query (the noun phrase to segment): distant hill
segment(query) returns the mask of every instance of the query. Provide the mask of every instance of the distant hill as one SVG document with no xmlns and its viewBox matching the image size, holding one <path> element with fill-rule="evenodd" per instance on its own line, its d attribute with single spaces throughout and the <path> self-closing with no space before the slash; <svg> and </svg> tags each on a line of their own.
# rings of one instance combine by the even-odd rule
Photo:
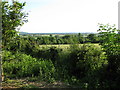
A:
<svg viewBox="0 0 120 90">
<path fill-rule="evenodd" d="M 70 32 L 58 33 L 34 33 L 22 32 L 18 33 L 21 35 L 29 35 L 27 34 L 31 35 L 35 34 L 40 35 L 44 35 L 57 34 L 55 35 L 59 34 L 57 35 L 62 34 L 62 35 L 69 34 L 75 34 L 79 33 L 84 34 L 97 34 L 93 32 Z"/>
<path fill-rule="evenodd" d="M 26 32 L 20 32 L 19 34 L 21 35 L 25 34 L 29 34 Z"/>
</svg>

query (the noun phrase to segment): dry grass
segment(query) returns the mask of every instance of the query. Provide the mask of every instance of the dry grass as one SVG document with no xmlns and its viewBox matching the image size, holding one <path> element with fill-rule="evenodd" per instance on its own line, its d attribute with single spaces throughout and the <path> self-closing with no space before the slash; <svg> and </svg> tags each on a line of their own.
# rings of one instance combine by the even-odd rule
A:
<svg viewBox="0 0 120 90">
<path fill-rule="evenodd" d="M 54 83 L 50 83 L 43 81 L 38 81 L 40 80 L 36 81 L 28 81 L 26 77 L 25 79 L 13 79 L 2 82 L 2 88 L 5 88 L 3 89 L 8 88 L 67 88 L 71 87 L 66 84 L 62 82 L 58 81 L 52 82 Z"/>
<path fill-rule="evenodd" d="M 69 48 L 71 44 L 59 44 L 55 45 L 39 45 L 40 48 L 45 47 L 53 47 L 53 46 L 58 48 L 65 49 Z M 95 45 L 99 47 L 101 45 L 97 44 L 94 44 Z M 84 44 L 79 44 L 79 46 L 83 45 Z M 93 45 L 93 44 L 89 44 L 89 45 Z"/>
</svg>

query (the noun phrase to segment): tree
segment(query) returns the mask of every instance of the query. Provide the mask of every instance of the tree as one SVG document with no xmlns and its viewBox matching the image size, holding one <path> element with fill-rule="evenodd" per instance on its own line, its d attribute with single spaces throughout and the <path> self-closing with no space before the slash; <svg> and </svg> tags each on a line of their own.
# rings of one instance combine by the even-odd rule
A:
<svg viewBox="0 0 120 90">
<path fill-rule="evenodd" d="M 103 49 L 106 53 L 108 62 L 107 70 L 104 71 L 106 71 L 106 75 L 104 79 L 108 79 L 106 80 L 109 84 L 107 85 L 111 86 L 114 85 L 119 86 L 120 84 L 119 85 L 120 75 L 120 34 L 118 34 L 119 30 L 116 29 L 114 24 L 113 26 L 112 26 L 108 24 L 107 25 L 99 24 L 99 31 L 98 29 L 100 40 L 101 40 L 100 44 L 102 45 Z M 104 74 L 105 76 L 105 73 Z"/>
<path fill-rule="evenodd" d="M 90 34 L 86 37 L 91 41 L 89 42 L 93 42 L 93 43 L 97 42 L 97 38 L 98 39 L 96 35 L 97 34 Z"/>
<path fill-rule="evenodd" d="M 16 35 L 17 37 L 18 30 L 17 32 L 18 27 L 22 26 L 24 23 L 28 21 L 27 19 L 28 15 L 29 14 L 22 11 L 24 6 L 26 5 L 25 1 L 24 3 L 20 3 L 17 1 L 13 1 L 12 4 L 10 4 L 6 1 L 2 1 L 2 34 L 3 46 L 7 46 L 5 45 L 8 44 L 11 40 L 12 42 L 12 40 Z"/>
<path fill-rule="evenodd" d="M 16 39 L 18 35 L 17 33 L 19 32 L 15 30 L 19 29 L 17 28 L 21 26 L 26 22 L 27 22 L 27 18 L 25 17 L 28 17 L 28 13 L 23 12 L 22 10 L 25 5 L 25 1 L 24 3 L 20 3 L 17 1 L 15 1 L 13 0 L 12 4 L 9 4 L 8 1 L 2 1 L 2 30 L 1 28 L 2 34 L 2 41 L 3 49 L 5 49 L 5 50 L 9 48 L 13 50 L 14 46 L 18 46 L 18 47 L 15 47 L 15 51 L 16 50 L 19 46 L 19 40 Z M 12 47 L 9 47 L 10 44 Z M 3 75 L 3 72 L 2 73 Z"/>
<path fill-rule="evenodd" d="M 80 33 L 78 33 L 78 39 L 79 43 L 83 43 L 83 35 Z"/>
</svg>

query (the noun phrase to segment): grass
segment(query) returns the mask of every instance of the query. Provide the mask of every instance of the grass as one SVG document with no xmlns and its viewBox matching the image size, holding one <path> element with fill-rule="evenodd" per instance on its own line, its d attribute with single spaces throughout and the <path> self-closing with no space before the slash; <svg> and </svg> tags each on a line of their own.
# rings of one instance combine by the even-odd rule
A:
<svg viewBox="0 0 120 90">
<path fill-rule="evenodd" d="M 62 34 L 57 35 L 59 34 L 52 34 L 52 36 L 56 36 L 56 35 L 61 37 L 62 36 L 66 36 Z M 39 35 L 42 36 L 48 36 L 49 38 L 50 35 L 51 34 L 47 35 Z"/>
<path fill-rule="evenodd" d="M 73 44 L 60 44 L 54 45 L 55 44 L 51 45 L 39 45 L 40 48 L 45 47 L 53 47 L 53 46 L 58 48 L 65 49 L 69 48 L 70 46 L 71 45 Z M 99 47 L 100 45 L 97 43 L 88 43 L 86 44 L 92 45 L 93 44 Z M 79 46 L 82 45 L 84 44 L 79 44 Z"/>
<path fill-rule="evenodd" d="M 71 45 L 69 44 L 62 44 L 58 45 L 40 45 L 39 44 L 40 48 L 45 47 L 55 47 L 59 48 L 66 49 Z"/>
</svg>

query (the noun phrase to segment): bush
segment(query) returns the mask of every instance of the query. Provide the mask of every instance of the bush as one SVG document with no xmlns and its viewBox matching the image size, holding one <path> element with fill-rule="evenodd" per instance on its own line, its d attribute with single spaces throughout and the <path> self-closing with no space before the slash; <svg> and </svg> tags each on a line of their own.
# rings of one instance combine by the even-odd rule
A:
<svg viewBox="0 0 120 90">
<path fill-rule="evenodd" d="M 111 87 L 115 88 L 119 86 L 120 85 L 119 80 L 120 82 L 120 33 L 119 35 L 120 30 L 117 30 L 115 27 L 115 25 L 112 26 L 108 24 L 107 25 L 99 24 L 99 30 L 98 30 L 101 43 L 100 43 L 103 48 L 103 49 L 106 53 L 107 58 L 108 62 L 108 65 L 103 69 L 104 73 L 102 73 L 101 81 L 101 85 L 102 87 L 106 87 L 106 86 L 111 88 Z"/>
<path fill-rule="evenodd" d="M 71 46 L 69 50 L 70 52 L 69 57 L 67 59 L 68 64 L 67 64 L 69 68 L 69 70 L 72 75 L 77 75 L 75 76 L 80 77 L 85 76 L 84 74 L 88 72 L 89 71 L 90 71 L 100 68 L 98 67 L 102 67 L 100 66 L 105 63 L 104 57 L 105 58 L 104 54 L 99 46 L 94 45 L 90 45 L 84 44 L 85 45 L 81 45 L 79 46 L 75 45 Z"/>
<path fill-rule="evenodd" d="M 45 60 L 41 59 L 37 60 L 38 59 L 33 58 L 29 55 L 18 53 L 17 53 L 14 55 L 11 54 L 13 53 L 6 51 L 4 52 L 3 61 L 4 61 L 3 65 L 3 69 L 4 73 L 10 77 L 19 77 L 38 76 L 42 78 L 47 79 L 54 78 L 55 68 L 51 60 Z"/>
<path fill-rule="evenodd" d="M 14 54 L 8 51 L 4 51 L 3 60 L 4 61 L 3 65 L 3 69 L 5 73 L 11 77 L 33 77 L 40 77 L 37 79 L 43 80 L 47 80 L 45 81 L 51 82 L 55 80 L 60 80 L 67 81 L 71 84 L 76 84 L 74 83 L 80 84 L 86 87 L 99 87 L 99 83 L 101 82 L 100 78 L 101 79 L 100 75 L 102 74 L 101 72 L 105 65 L 106 67 L 108 63 L 106 59 L 105 53 L 104 53 L 99 45 L 88 44 L 80 45 L 74 44 L 76 45 L 71 45 L 70 48 L 67 49 L 63 51 L 59 49 L 54 47 L 48 48 L 39 49 L 40 53 L 34 53 L 40 57 L 38 58 L 33 58 L 32 56 L 20 53 L 18 53 Z"/>
<path fill-rule="evenodd" d="M 93 87 L 95 86 L 98 85 L 98 80 L 99 80 L 99 71 L 104 65 L 107 65 L 107 60 L 106 59 L 105 53 L 102 51 L 101 47 L 99 45 L 90 45 L 90 44 L 84 44 L 84 45 L 81 45 L 80 46 L 76 44 L 75 45 L 71 45 L 67 52 L 67 51 L 66 52 L 64 51 L 64 52 L 61 52 L 61 54 L 60 54 L 60 63 L 59 64 L 61 64 L 62 69 L 59 72 L 61 71 L 62 74 L 64 72 L 64 74 L 63 74 L 64 76 L 68 77 L 68 80 L 71 77 L 72 78 L 72 77 L 75 77 L 77 80 L 80 80 L 80 82 L 82 82 L 82 83 L 87 83 L 88 84 L 88 87 Z M 67 75 L 64 75 L 64 74 L 67 74 Z M 69 76 L 67 76 L 68 74 Z M 60 66 L 60 65 L 59 65 Z M 63 69 L 64 68 L 64 69 Z"/>
</svg>

